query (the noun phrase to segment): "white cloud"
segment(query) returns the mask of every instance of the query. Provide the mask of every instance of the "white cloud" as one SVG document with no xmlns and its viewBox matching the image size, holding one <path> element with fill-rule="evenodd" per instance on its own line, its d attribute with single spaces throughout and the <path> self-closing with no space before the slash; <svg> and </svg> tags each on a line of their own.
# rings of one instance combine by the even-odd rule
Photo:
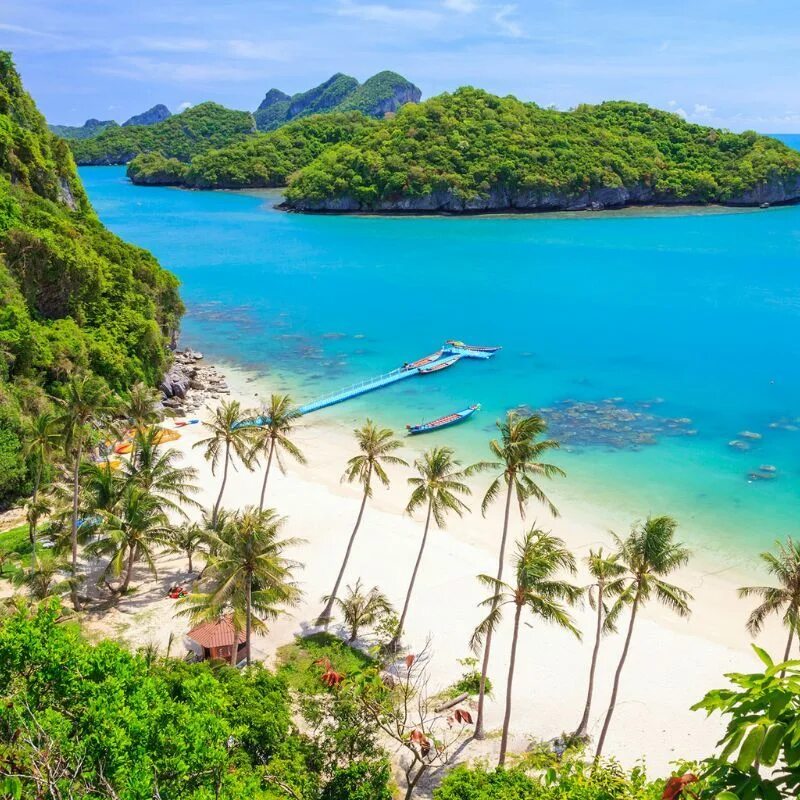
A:
<svg viewBox="0 0 800 800">
<path fill-rule="evenodd" d="M 136 49 L 144 51 L 175 53 L 209 52 L 212 48 L 214 43 L 206 39 L 196 38 L 172 38 L 154 39 L 141 37 L 136 40 Z"/>
<path fill-rule="evenodd" d="M 340 0 L 336 13 L 341 16 L 354 17 L 365 21 L 392 24 L 403 24 L 409 26 L 418 26 L 431 27 L 441 22 L 441 14 L 423 9 L 409 8 L 396 8 L 385 4 L 357 3 L 350 0 Z"/>
<path fill-rule="evenodd" d="M 443 6 L 448 9 L 456 12 L 468 14 L 474 12 L 478 7 L 478 3 L 474 0 L 443 0 Z"/>
<path fill-rule="evenodd" d="M 688 114 L 684 108 L 680 107 L 674 110 L 676 114 L 684 118 L 685 120 L 688 116 Z"/>
<path fill-rule="evenodd" d="M 668 105 L 670 108 L 674 108 L 677 104 L 677 101 L 673 99 L 668 101 Z"/>
<path fill-rule="evenodd" d="M 514 38 L 520 38 L 524 36 L 523 30 L 520 24 L 513 18 L 517 11 L 517 5 L 503 5 L 494 14 L 493 21 L 504 35 Z"/>
<path fill-rule="evenodd" d="M 177 107 L 177 112 L 179 113 L 184 111 L 192 107 L 192 103 L 188 101 L 182 101 Z"/>
<path fill-rule="evenodd" d="M 59 39 L 60 37 L 51 33 L 9 23 L 0 23 L 0 31 L 4 31 L 28 36 L 51 39 Z"/>
<path fill-rule="evenodd" d="M 94 68 L 98 73 L 136 80 L 172 83 L 186 83 L 215 84 L 233 81 L 248 80 L 261 76 L 260 71 L 219 63 L 187 64 L 152 59 L 144 56 L 123 56 L 107 64 Z"/>
<path fill-rule="evenodd" d="M 226 46 L 229 52 L 235 58 L 251 60 L 285 60 L 289 55 L 289 49 L 283 43 L 269 42 L 257 42 L 249 40 L 237 39 L 227 40 Z"/>
<path fill-rule="evenodd" d="M 695 104 L 693 111 L 693 116 L 700 117 L 707 117 L 713 114 L 715 109 L 705 104 Z"/>
</svg>

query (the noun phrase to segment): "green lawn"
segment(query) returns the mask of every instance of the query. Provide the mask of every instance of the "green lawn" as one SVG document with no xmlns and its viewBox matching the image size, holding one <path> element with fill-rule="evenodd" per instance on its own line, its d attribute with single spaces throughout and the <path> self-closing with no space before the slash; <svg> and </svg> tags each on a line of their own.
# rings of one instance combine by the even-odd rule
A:
<svg viewBox="0 0 800 800">
<path fill-rule="evenodd" d="M 0 564 L 0 577 L 8 579 L 12 577 L 18 570 L 17 564 L 20 563 L 24 566 L 29 566 L 31 559 L 31 547 L 28 535 L 28 525 L 26 524 L 9 530 L 0 534 L 0 562 L 5 558 L 5 562 Z"/>
</svg>

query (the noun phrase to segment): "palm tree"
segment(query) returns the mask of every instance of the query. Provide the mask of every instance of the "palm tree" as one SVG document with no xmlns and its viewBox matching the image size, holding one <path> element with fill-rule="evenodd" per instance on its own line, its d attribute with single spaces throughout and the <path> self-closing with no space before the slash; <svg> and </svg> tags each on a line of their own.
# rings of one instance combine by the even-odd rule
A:
<svg viewBox="0 0 800 800">
<path fill-rule="evenodd" d="M 254 442 L 250 455 L 252 460 L 260 453 L 266 455 L 267 459 L 259 503 L 259 510 L 263 510 L 267 483 L 273 458 L 275 456 L 279 469 L 285 475 L 285 468 L 281 458 L 281 450 L 301 464 L 307 463 L 305 457 L 299 448 L 290 440 L 290 435 L 301 413 L 294 406 L 289 395 L 272 394 L 269 402 L 262 408 L 260 417 L 265 423 L 254 431 Z"/>
<path fill-rule="evenodd" d="M 155 563 L 156 547 L 165 543 L 170 532 L 169 521 L 164 507 L 159 498 L 138 486 L 129 483 L 124 489 L 114 512 L 104 514 L 103 520 L 98 527 L 99 538 L 87 547 L 88 553 L 111 556 L 104 576 L 122 577 L 122 582 L 112 591 L 123 596 L 129 589 L 135 564 L 143 560 L 152 575 L 158 574 Z"/>
<path fill-rule="evenodd" d="M 496 423 L 501 438 L 493 440 L 488 444 L 494 460 L 477 464 L 471 469 L 475 471 L 501 471 L 492 481 L 483 499 L 481 512 L 485 515 L 488 508 L 500 495 L 505 485 L 505 500 L 504 519 L 499 551 L 496 580 L 502 581 L 512 499 L 516 500 L 520 515 L 524 520 L 527 502 L 532 498 L 545 505 L 554 517 L 559 512 L 536 481 L 565 475 L 557 466 L 542 462 L 543 457 L 548 451 L 560 448 L 558 441 L 540 438 L 547 428 L 545 421 L 538 415 L 522 416 L 511 410 L 504 420 Z M 475 738 L 484 739 L 484 721 L 485 689 L 491 651 L 492 629 L 487 631 L 484 646 L 475 729 Z"/>
<path fill-rule="evenodd" d="M 233 452 L 249 469 L 250 460 L 249 443 L 253 434 L 253 427 L 243 424 L 253 415 L 243 412 L 238 401 L 224 401 L 215 409 L 212 421 L 203 423 L 211 433 L 209 437 L 195 443 L 194 448 L 205 447 L 204 457 L 211 462 L 212 474 L 216 474 L 216 470 L 221 456 L 223 461 L 223 476 L 219 494 L 212 511 L 211 519 L 212 527 L 216 524 L 217 517 L 228 476 L 228 470 Z"/>
<path fill-rule="evenodd" d="M 193 574 L 193 556 L 199 552 L 206 552 L 207 533 L 196 523 L 186 523 L 170 532 L 168 539 L 168 546 L 170 551 L 186 555 L 188 562 L 188 572 Z"/>
<path fill-rule="evenodd" d="M 582 718 L 575 732 L 576 737 L 586 736 L 593 697 L 595 675 L 601 639 L 604 633 L 616 631 L 615 619 L 608 617 L 609 609 L 607 602 L 619 596 L 625 588 L 624 580 L 625 568 L 619 563 L 617 555 L 607 556 L 600 547 L 599 551 L 590 550 L 586 562 L 592 581 L 585 589 L 590 605 L 596 612 L 596 623 L 595 640 L 592 653 L 586 701 Z"/>
<path fill-rule="evenodd" d="M 53 597 L 59 597 L 70 591 L 71 585 L 71 580 L 69 576 L 70 565 L 68 560 L 59 555 L 52 552 L 44 551 L 37 560 L 33 562 L 30 568 L 20 569 L 14 576 L 13 581 L 18 586 L 24 587 L 32 600 L 40 601 Z"/>
<path fill-rule="evenodd" d="M 71 552 L 72 585 L 71 590 L 72 603 L 75 610 L 81 610 L 78 595 L 77 550 L 78 546 L 78 523 L 80 484 L 80 471 L 88 436 L 92 425 L 98 425 L 101 419 L 115 410 L 113 396 L 104 382 L 97 377 L 86 374 L 73 375 L 65 389 L 65 397 L 54 399 L 61 409 L 56 422 L 64 441 L 65 453 L 72 476 Z"/>
<path fill-rule="evenodd" d="M 759 634 L 767 617 L 774 614 L 782 616 L 784 626 L 788 629 L 788 637 L 783 661 L 789 660 L 793 639 L 800 620 L 800 543 L 788 537 L 785 544 L 778 541 L 774 542 L 778 553 L 764 552 L 759 556 L 766 566 L 768 572 L 776 578 L 779 587 L 763 586 L 744 587 L 739 590 L 739 597 L 744 598 L 755 596 L 761 600 L 760 604 L 753 610 L 747 622 L 747 629 L 753 637 Z"/>
<path fill-rule="evenodd" d="M 122 396 L 120 412 L 136 430 L 142 430 L 161 419 L 162 411 L 161 397 L 159 391 L 141 381 L 132 386 L 128 392 Z"/>
<path fill-rule="evenodd" d="M 664 578 L 687 563 L 691 553 L 682 543 L 674 541 L 677 523 L 671 516 L 660 516 L 647 519 L 645 523 L 635 524 L 627 537 L 623 539 L 612 533 L 617 549 L 616 557 L 626 570 L 623 579 L 624 587 L 611 609 L 607 618 L 614 625 L 623 608 L 629 605 L 631 610 L 624 647 L 615 673 L 611 698 L 597 746 L 596 757 L 601 755 L 616 704 L 621 674 L 627 658 L 638 610 L 653 598 L 685 619 L 690 615 L 689 601 L 693 599 L 689 592 L 675 585 L 665 582 Z"/>
<path fill-rule="evenodd" d="M 183 456 L 174 448 L 162 447 L 159 442 L 162 430 L 154 427 L 143 431 L 137 431 L 134 437 L 134 450 L 131 457 L 125 464 L 122 470 L 122 474 L 126 480 L 157 496 L 166 508 L 185 517 L 185 506 L 199 508 L 200 506 L 191 496 L 199 491 L 194 481 L 197 477 L 197 470 L 192 467 L 181 467 L 176 464 Z"/>
<path fill-rule="evenodd" d="M 234 631 L 241 631 L 243 622 L 246 634 L 248 666 L 250 662 L 251 637 L 253 626 L 263 630 L 266 621 L 277 618 L 285 606 L 297 605 L 300 593 L 294 580 L 294 571 L 301 566 L 284 555 L 287 549 L 301 542 L 297 539 L 281 539 L 280 534 L 286 520 L 271 509 L 261 511 L 249 506 L 241 513 L 228 517 L 225 525 L 209 535 L 211 551 L 208 560 L 207 576 L 210 584 L 207 591 L 194 593 L 185 599 L 183 612 L 197 622 L 219 618 L 229 613 L 233 616 Z M 236 647 L 234 643 L 231 663 L 235 665 Z"/>
<path fill-rule="evenodd" d="M 378 427 L 368 418 L 363 426 L 353 431 L 359 450 L 358 454 L 349 459 L 341 482 L 358 483 L 363 487 L 361 504 L 355 525 L 350 536 L 343 560 L 332 591 L 324 600 L 326 604 L 316 623 L 327 625 L 334 605 L 337 601 L 337 595 L 363 515 L 368 498 L 372 497 L 373 491 L 372 481 L 375 476 L 384 487 L 389 487 L 390 481 L 384 465 L 407 466 L 407 462 L 392 453 L 402 446 L 390 429 Z"/>
<path fill-rule="evenodd" d="M 533 527 L 518 544 L 514 562 L 515 582 L 511 585 L 488 575 L 478 575 L 479 580 L 491 589 L 492 595 L 481 603 L 490 609 L 488 615 L 475 630 L 470 645 L 477 653 L 489 632 L 496 629 L 501 619 L 503 606 L 513 604 L 515 608 L 512 641 L 507 681 L 506 702 L 498 766 L 503 766 L 505 761 L 512 704 L 512 689 L 520 624 L 522 612 L 526 608 L 538 619 L 552 623 L 569 631 L 580 639 L 580 633 L 563 603 L 572 604 L 580 598 L 583 589 L 557 577 L 558 573 L 565 571 L 574 575 L 576 571 L 574 558 L 561 539 Z"/>
<path fill-rule="evenodd" d="M 49 464 L 60 440 L 56 423 L 56 418 L 50 412 L 42 412 L 27 422 L 23 434 L 23 457 L 34 464 L 34 481 L 32 497 L 28 507 L 29 536 L 32 552 L 32 558 L 35 566 L 37 557 L 36 550 L 36 527 L 43 510 L 39 497 L 44 470 Z"/>
<path fill-rule="evenodd" d="M 427 506 L 426 519 L 422 541 L 412 574 L 398 626 L 389 648 L 396 649 L 402 635 L 405 621 L 419 568 L 426 545 L 430 524 L 432 517 L 439 530 L 445 527 L 447 514 L 452 511 L 460 517 L 468 508 L 458 495 L 466 496 L 471 494 L 471 490 L 462 481 L 466 474 L 460 467 L 460 462 L 454 458 L 454 451 L 448 447 L 434 447 L 415 460 L 414 466 L 420 476 L 408 478 L 409 485 L 413 487 L 411 496 L 405 511 L 410 514 L 422 506 Z"/>
<path fill-rule="evenodd" d="M 356 640 L 360 629 L 366 626 L 372 626 L 384 615 L 392 613 L 393 609 L 387 598 L 376 585 L 365 593 L 360 577 L 354 587 L 348 586 L 345 598 L 333 598 L 342 615 L 345 624 L 350 630 L 349 644 Z M 329 603 L 332 599 L 327 595 L 322 601 Z"/>
</svg>

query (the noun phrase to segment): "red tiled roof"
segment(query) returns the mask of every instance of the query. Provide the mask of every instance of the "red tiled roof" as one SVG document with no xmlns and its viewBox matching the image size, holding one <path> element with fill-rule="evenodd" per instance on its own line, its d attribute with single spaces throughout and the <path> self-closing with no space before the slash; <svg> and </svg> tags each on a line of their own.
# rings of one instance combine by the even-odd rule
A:
<svg viewBox="0 0 800 800">
<path fill-rule="evenodd" d="M 232 645 L 234 640 L 234 628 L 232 624 L 232 617 L 228 615 L 217 621 L 201 623 L 187 634 L 190 638 L 205 648 L 217 648 Z M 245 631 L 240 631 L 236 638 L 237 643 L 244 643 L 246 639 Z"/>
</svg>

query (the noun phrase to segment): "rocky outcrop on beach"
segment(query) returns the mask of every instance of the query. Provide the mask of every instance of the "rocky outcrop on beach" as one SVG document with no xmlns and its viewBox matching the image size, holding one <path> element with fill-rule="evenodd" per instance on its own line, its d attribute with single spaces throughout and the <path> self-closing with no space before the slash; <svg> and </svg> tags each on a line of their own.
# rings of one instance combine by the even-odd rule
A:
<svg viewBox="0 0 800 800">
<path fill-rule="evenodd" d="M 152 125 L 165 120 L 172 116 L 168 108 L 162 104 L 157 104 L 146 111 L 131 117 L 122 124 L 122 127 L 135 125 L 142 126 Z"/>
<path fill-rule="evenodd" d="M 171 368 L 164 376 L 160 385 L 163 397 L 162 404 L 178 414 L 195 413 L 209 401 L 230 394 L 230 389 L 224 377 L 213 365 L 204 363 L 204 357 L 202 353 L 187 348 L 175 351 Z"/>
</svg>

